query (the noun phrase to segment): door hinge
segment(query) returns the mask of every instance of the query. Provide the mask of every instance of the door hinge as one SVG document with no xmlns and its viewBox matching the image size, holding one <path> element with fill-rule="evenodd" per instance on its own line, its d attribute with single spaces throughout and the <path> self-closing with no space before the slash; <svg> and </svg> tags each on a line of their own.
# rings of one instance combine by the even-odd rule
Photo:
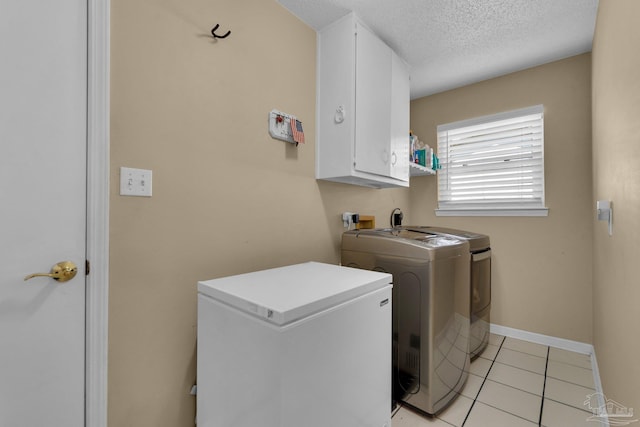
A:
<svg viewBox="0 0 640 427">
<path fill-rule="evenodd" d="M 90 262 L 87 260 L 85 260 L 85 275 L 88 276 L 90 272 Z"/>
</svg>

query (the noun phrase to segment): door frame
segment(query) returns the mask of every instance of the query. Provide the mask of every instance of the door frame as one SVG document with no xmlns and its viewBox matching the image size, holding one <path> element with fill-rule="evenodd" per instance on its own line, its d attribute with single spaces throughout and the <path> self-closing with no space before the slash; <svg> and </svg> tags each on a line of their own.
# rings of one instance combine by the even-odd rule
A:
<svg viewBox="0 0 640 427">
<path fill-rule="evenodd" d="M 86 275 L 85 331 L 85 427 L 107 427 L 107 383 L 108 327 L 109 257 L 109 189 L 110 167 L 110 93 L 110 0 L 87 0 L 87 204 L 86 208 L 87 224 L 87 236 L 86 258 L 90 263 L 90 274 Z"/>
</svg>

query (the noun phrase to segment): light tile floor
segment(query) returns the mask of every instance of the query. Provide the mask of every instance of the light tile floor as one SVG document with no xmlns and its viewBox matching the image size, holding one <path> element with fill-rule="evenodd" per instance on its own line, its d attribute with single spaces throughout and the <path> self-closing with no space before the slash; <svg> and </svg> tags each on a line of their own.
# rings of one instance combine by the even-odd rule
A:
<svg viewBox="0 0 640 427">
<path fill-rule="evenodd" d="M 593 414 L 584 403 L 595 391 L 594 378 L 591 368 L 590 356 L 507 337 L 491 334 L 490 342 L 481 355 L 471 363 L 469 376 L 460 394 L 452 404 L 434 418 L 412 411 L 409 407 L 399 406 L 392 415 L 392 427 L 529 427 L 533 426 L 554 427 L 600 427 L 601 423 L 589 419 Z"/>
</svg>

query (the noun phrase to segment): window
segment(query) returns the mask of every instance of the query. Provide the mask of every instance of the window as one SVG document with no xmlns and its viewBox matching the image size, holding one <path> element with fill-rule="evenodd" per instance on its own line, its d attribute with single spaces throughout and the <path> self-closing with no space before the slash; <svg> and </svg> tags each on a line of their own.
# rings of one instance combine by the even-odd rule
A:
<svg viewBox="0 0 640 427">
<path fill-rule="evenodd" d="M 442 167 L 438 174 L 438 216 L 493 216 L 521 215 L 526 216 L 547 216 L 544 198 L 544 142 L 543 105 L 533 107 L 442 125 L 437 127 L 438 153 Z"/>
</svg>

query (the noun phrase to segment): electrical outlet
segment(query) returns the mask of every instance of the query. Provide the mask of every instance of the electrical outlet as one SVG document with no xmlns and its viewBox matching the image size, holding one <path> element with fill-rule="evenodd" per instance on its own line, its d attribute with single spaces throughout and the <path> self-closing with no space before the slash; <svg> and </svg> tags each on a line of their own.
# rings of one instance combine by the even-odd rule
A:
<svg viewBox="0 0 640 427">
<path fill-rule="evenodd" d="M 120 195 L 127 196 L 150 197 L 152 196 L 152 170 L 137 169 L 124 167 L 120 167 Z"/>
<path fill-rule="evenodd" d="M 359 223 L 359 214 L 350 212 L 343 212 L 342 217 L 343 223 L 345 228 L 349 228 L 352 224 L 356 224 Z"/>
</svg>

